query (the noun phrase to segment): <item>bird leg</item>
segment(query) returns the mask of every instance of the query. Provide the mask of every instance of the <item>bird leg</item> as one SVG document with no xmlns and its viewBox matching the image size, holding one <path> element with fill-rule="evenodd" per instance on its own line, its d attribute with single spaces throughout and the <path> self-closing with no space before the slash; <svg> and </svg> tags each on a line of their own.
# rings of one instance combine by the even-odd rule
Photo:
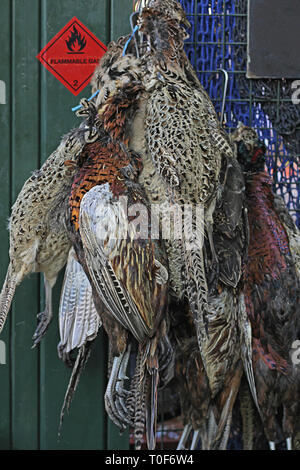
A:
<svg viewBox="0 0 300 470">
<path fill-rule="evenodd" d="M 186 450 L 186 446 L 185 448 L 186 443 L 191 431 L 192 431 L 192 425 L 190 424 L 185 425 L 185 426 L 183 431 L 179 442 L 176 450 Z"/>
<path fill-rule="evenodd" d="M 104 398 L 106 410 L 110 418 L 121 430 L 125 430 L 127 424 L 131 425 L 132 423 L 128 417 L 128 413 L 123 399 L 126 395 L 126 391 L 123 387 L 124 380 L 128 378 L 125 375 L 130 353 L 130 346 L 119 355 L 119 357 L 114 358 L 109 380 Z"/>
<path fill-rule="evenodd" d="M 190 449 L 191 450 L 195 450 L 197 445 L 199 441 L 200 430 L 195 430 L 197 431 L 194 431 L 192 442 Z"/>
<path fill-rule="evenodd" d="M 51 284 L 44 275 L 45 297 L 45 310 L 37 315 L 38 320 L 39 322 L 35 332 L 33 336 L 34 343 L 33 348 L 37 346 L 45 334 L 51 321 L 53 316 L 52 307 L 52 286 Z"/>
<path fill-rule="evenodd" d="M 116 386 L 116 408 L 118 409 L 119 413 L 128 424 L 132 424 L 128 418 L 128 411 L 125 404 L 124 397 L 126 399 L 131 393 L 124 388 L 124 380 L 128 380 L 130 379 L 126 376 L 126 372 L 130 355 L 131 349 L 131 345 L 129 345 L 126 350 L 124 357 L 121 363 L 118 375 Z"/>
</svg>

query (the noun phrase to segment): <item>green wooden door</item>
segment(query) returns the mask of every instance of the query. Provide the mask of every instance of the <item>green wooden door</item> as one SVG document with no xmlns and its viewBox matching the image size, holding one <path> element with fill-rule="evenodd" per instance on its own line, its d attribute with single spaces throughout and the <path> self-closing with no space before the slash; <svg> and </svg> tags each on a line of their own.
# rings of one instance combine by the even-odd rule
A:
<svg viewBox="0 0 300 470">
<path fill-rule="evenodd" d="M 1 50 L 0 79 L 6 86 L 6 104 L 1 100 L 0 109 L 1 161 L 0 168 L 1 181 L 0 198 L 0 281 L 2 286 L 8 262 L 8 242 L 7 221 L 11 207 L 24 182 L 35 168 L 39 168 L 58 144 L 61 136 L 77 124 L 78 120 L 71 110 L 83 96 L 90 96 L 90 87 L 86 88 L 78 97 L 74 97 L 63 85 L 44 68 L 36 58 L 37 54 L 74 15 L 105 44 L 130 30 L 128 18 L 132 7 L 132 0 L 90 0 L 86 2 L 79 0 L 1 0 L 0 31 Z M 60 410 L 70 373 L 57 357 L 58 325 L 56 316 L 39 349 L 31 350 L 32 336 L 37 323 L 36 314 L 44 308 L 43 290 L 39 277 L 35 273 L 18 288 L 8 320 L 0 339 L 6 343 L 6 364 L 0 364 L 0 449 L 128 449 L 128 433 L 120 437 L 118 431 L 106 417 L 103 400 L 106 383 L 106 336 L 101 332 L 95 342 L 91 357 L 74 398 L 69 415 L 65 417 L 60 442 L 57 437 Z M 60 288 L 63 274 L 62 272 L 55 289 L 54 308 L 57 313 Z"/>
</svg>

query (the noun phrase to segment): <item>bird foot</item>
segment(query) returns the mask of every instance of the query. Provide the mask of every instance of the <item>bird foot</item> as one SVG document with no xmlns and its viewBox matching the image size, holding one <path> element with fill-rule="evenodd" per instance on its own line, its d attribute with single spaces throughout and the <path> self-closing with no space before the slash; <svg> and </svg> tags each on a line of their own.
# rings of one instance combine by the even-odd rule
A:
<svg viewBox="0 0 300 470">
<path fill-rule="evenodd" d="M 129 413 L 126 407 L 125 400 L 126 396 L 125 391 L 120 384 L 115 384 L 115 391 L 112 391 L 112 387 L 108 387 L 104 396 L 106 410 L 111 420 L 119 427 L 121 431 L 124 431 L 128 425 L 133 427 L 133 421 L 129 418 Z"/>
<path fill-rule="evenodd" d="M 125 398 L 126 400 L 131 393 L 124 388 L 124 380 L 128 378 L 125 375 L 130 353 L 130 347 L 125 352 L 118 357 L 115 356 L 108 384 L 104 398 L 106 410 L 110 418 L 122 431 L 126 429 L 127 425 L 133 426 L 133 422 L 128 411 L 125 402 Z"/>
<path fill-rule="evenodd" d="M 39 344 L 41 340 L 44 336 L 48 328 L 50 323 L 51 323 L 52 317 L 46 309 L 44 312 L 42 312 L 37 315 L 38 321 L 39 322 L 35 332 L 32 338 L 34 342 L 32 348 L 34 348 Z"/>
</svg>

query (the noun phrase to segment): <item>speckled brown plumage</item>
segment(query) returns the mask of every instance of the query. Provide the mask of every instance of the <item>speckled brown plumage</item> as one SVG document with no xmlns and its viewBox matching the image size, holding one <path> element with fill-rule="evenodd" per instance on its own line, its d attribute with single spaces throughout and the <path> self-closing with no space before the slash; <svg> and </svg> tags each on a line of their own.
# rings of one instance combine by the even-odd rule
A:
<svg viewBox="0 0 300 470">
<path fill-rule="evenodd" d="M 0 328 L 2 329 L 17 285 L 21 283 L 25 276 L 33 272 L 43 272 L 46 286 L 46 309 L 43 314 L 45 323 L 40 331 L 39 327 L 34 337 L 36 345 L 42 336 L 52 317 L 51 296 L 51 291 L 59 272 L 66 262 L 70 246 L 63 219 L 65 200 L 75 173 L 78 158 L 85 143 L 84 135 L 86 130 L 82 127 L 71 132 L 64 138 L 59 146 L 46 161 L 40 170 L 36 170 L 25 183 L 13 206 L 9 224 L 10 236 L 10 262 L 4 286 L 1 293 L 0 308 Z"/>
<path fill-rule="evenodd" d="M 244 214 L 244 182 L 242 173 L 233 155 L 233 150 L 228 137 L 221 127 L 211 101 L 199 82 L 184 52 L 186 18 L 180 4 L 173 0 L 149 0 L 139 15 L 138 23 L 146 41 L 142 46 L 147 69 L 144 80 L 148 95 L 146 102 L 146 144 L 157 172 L 167 189 L 168 203 L 187 204 L 202 211 L 204 223 L 202 227 L 193 220 L 192 225 L 179 244 L 181 271 L 185 284 L 185 293 L 193 313 L 201 356 L 213 398 L 219 396 L 220 409 L 217 440 L 222 443 L 222 430 L 229 421 L 243 367 L 242 359 L 251 379 L 250 342 L 250 330 L 240 286 L 242 262 L 247 246 L 247 224 Z M 221 418 L 223 405 L 226 416 Z M 192 248 L 187 247 L 191 242 Z"/>
<path fill-rule="evenodd" d="M 186 33 L 182 25 L 184 21 L 184 13 L 179 3 L 160 0 L 153 0 L 142 10 L 138 23 L 147 40 L 150 52 L 146 52 L 148 73 L 144 78 L 149 95 L 146 112 L 146 140 L 152 160 L 158 173 L 169 189 L 169 201 L 204 209 L 204 229 L 195 225 L 195 220 L 187 238 L 183 241 L 195 243 L 196 248 L 190 250 L 183 246 L 182 254 L 184 267 L 183 272 L 186 284 L 186 294 L 191 306 L 196 323 L 199 346 L 206 369 L 211 361 L 208 348 L 203 345 L 207 340 L 210 311 L 208 295 L 209 287 L 207 282 L 204 255 L 201 247 L 205 230 L 211 243 L 212 240 L 213 215 L 217 199 L 222 191 L 220 176 L 223 159 L 234 157 L 228 138 L 221 127 L 210 100 L 196 78 L 183 50 Z M 212 385 L 219 380 L 209 374 Z M 176 4 L 176 9 L 172 8 Z"/>
</svg>

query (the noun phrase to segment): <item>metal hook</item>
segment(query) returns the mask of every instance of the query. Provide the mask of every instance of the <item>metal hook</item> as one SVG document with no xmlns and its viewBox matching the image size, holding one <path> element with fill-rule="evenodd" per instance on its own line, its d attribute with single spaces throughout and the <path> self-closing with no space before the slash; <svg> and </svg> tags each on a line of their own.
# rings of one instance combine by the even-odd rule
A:
<svg viewBox="0 0 300 470">
<path fill-rule="evenodd" d="M 124 57 L 129 44 L 134 36 L 136 32 L 137 30 L 138 32 L 139 27 L 137 24 L 134 28 L 132 33 L 130 37 L 127 41 L 125 45 L 123 50 L 122 57 Z"/>
<path fill-rule="evenodd" d="M 136 25 L 133 24 L 133 17 L 137 15 L 139 15 L 139 11 L 135 11 L 130 15 L 130 19 L 131 31 L 132 29 L 135 45 L 137 58 L 139 58 L 139 48 L 137 40 L 135 33 L 137 29 L 136 30 Z"/>
<path fill-rule="evenodd" d="M 218 71 L 223 72 L 224 76 L 224 83 L 223 94 L 222 103 L 221 114 L 220 121 L 222 125 L 223 123 L 225 109 L 225 105 L 227 92 L 229 77 L 228 72 L 224 69 L 220 68 L 222 69 L 218 69 Z"/>
</svg>

